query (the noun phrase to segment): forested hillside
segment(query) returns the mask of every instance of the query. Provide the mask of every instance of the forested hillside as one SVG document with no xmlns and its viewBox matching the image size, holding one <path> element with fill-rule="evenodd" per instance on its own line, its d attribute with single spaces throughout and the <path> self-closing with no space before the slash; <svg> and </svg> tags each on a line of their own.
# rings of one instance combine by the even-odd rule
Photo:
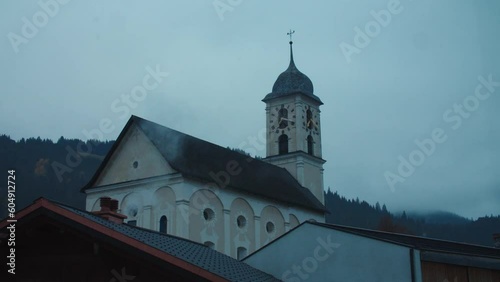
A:
<svg viewBox="0 0 500 282">
<path fill-rule="evenodd" d="M 330 189 L 325 193 L 325 202 L 326 206 L 330 212 L 327 216 L 327 222 L 331 223 L 392 232 L 402 233 L 419 236 L 484 245 L 489 246 L 493 246 L 492 233 L 500 233 L 500 216 L 493 216 L 493 215 L 481 217 L 476 220 L 467 219 L 458 215 L 442 211 L 438 212 L 431 212 L 424 214 L 417 214 L 404 211 L 397 215 L 389 213 L 385 205 L 381 206 L 378 202 L 373 206 L 364 201 L 357 199 L 353 199 L 349 200 L 341 196 L 336 192 L 332 193 Z"/>
<path fill-rule="evenodd" d="M 78 191 L 84 186 L 93 174 L 113 143 L 112 141 L 104 142 L 93 140 L 85 142 L 75 139 L 66 139 L 62 137 L 55 143 L 49 139 L 33 138 L 23 139 L 16 141 L 5 135 L 0 135 L 0 170 L 4 174 L 5 180 L 0 183 L 0 218 L 6 217 L 7 197 L 7 170 L 15 170 L 16 182 L 16 210 L 25 207 L 41 196 L 83 209 L 85 196 Z"/>
</svg>

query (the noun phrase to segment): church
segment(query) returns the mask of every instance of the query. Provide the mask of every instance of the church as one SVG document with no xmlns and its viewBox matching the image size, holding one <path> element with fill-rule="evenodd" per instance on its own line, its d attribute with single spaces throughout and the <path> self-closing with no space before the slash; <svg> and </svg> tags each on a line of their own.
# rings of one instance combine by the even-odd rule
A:
<svg viewBox="0 0 500 282">
<path fill-rule="evenodd" d="M 234 258 L 241 259 L 264 246 L 293 228 L 306 221 L 324 222 L 326 209 L 324 203 L 323 164 L 321 139 L 320 106 L 324 103 L 315 95 L 312 81 L 297 69 L 293 57 L 293 42 L 290 41 L 290 62 L 288 68 L 279 75 L 270 92 L 262 100 L 266 105 L 266 157 L 261 159 L 252 157 L 233 150 L 216 145 L 136 116 L 130 118 L 94 176 L 82 190 L 86 195 L 86 211 L 100 210 L 100 198 L 109 197 L 118 201 L 118 212 L 127 216 L 125 223 L 199 242 Z"/>
</svg>

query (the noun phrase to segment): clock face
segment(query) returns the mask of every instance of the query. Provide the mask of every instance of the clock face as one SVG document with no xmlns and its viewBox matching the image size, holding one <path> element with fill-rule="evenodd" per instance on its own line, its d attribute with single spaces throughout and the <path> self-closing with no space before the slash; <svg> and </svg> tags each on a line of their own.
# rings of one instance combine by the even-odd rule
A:
<svg viewBox="0 0 500 282">
<path fill-rule="evenodd" d="M 318 112 L 314 109 L 308 106 L 307 105 L 303 111 L 303 116 L 302 116 L 304 121 L 303 124 L 303 129 L 315 135 L 318 135 L 319 129 L 319 119 Z"/>
<path fill-rule="evenodd" d="M 280 130 L 285 130 L 289 131 L 291 127 L 295 127 L 295 111 L 294 107 L 289 104 L 283 104 L 279 106 L 274 106 L 271 110 L 271 116 L 269 122 L 269 132 L 279 133 Z"/>
</svg>

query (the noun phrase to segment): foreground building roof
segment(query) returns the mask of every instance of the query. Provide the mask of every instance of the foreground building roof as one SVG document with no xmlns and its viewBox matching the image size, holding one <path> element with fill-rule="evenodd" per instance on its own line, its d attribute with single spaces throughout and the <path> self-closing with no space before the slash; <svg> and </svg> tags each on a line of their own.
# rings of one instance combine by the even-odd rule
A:
<svg viewBox="0 0 500 282">
<path fill-rule="evenodd" d="M 118 250 L 120 256 L 141 260 L 157 266 L 159 270 L 174 274 L 183 280 L 210 281 L 279 281 L 272 276 L 199 243 L 174 236 L 120 223 L 113 222 L 95 214 L 70 207 L 65 205 L 40 198 L 31 205 L 17 213 L 16 234 L 21 237 L 25 233 L 36 233 L 35 229 L 46 229 L 50 226 L 58 226 L 60 230 L 58 233 L 74 233 L 97 244 L 112 246 Z M 41 254 L 24 249 L 17 252 L 19 256 L 41 256 Z M 10 224 L 5 218 L 0 224 L 0 235 L 8 234 L 6 227 Z M 6 241 L 0 239 L 0 248 L 6 247 Z M 32 242 L 36 245 L 42 245 L 46 242 Z M 72 245 L 85 245 L 78 242 L 71 242 Z M 50 246 L 57 254 L 57 246 Z M 42 240 L 37 235 L 34 240 Z M 18 270 L 22 270 L 21 263 Z M 51 267 L 59 267 L 57 264 Z"/>
<path fill-rule="evenodd" d="M 386 232 L 339 225 L 314 222 L 308 222 L 311 224 L 331 229 L 367 237 L 391 243 L 398 244 L 420 250 L 425 251 L 452 253 L 474 256 L 490 257 L 500 259 L 500 249 L 496 248 L 450 241 L 430 238 L 403 234 Z M 500 265 L 498 267 L 500 270 Z"/>
<path fill-rule="evenodd" d="M 370 230 L 345 226 L 306 221 L 267 245 L 248 256 L 243 260 L 248 264 L 273 275 L 285 281 L 370 281 L 410 282 L 427 281 L 500 281 L 500 249 L 495 248 L 386 232 Z M 290 247 L 300 245 L 300 248 Z"/>
</svg>

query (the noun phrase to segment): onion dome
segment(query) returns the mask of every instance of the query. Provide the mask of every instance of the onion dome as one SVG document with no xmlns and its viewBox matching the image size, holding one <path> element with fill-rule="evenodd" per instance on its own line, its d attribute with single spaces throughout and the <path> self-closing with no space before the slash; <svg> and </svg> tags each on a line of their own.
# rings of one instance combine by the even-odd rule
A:
<svg viewBox="0 0 500 282">
<path fill-rule="evenodd" d="M 298 70 L 294 62 L 293 56 L 292 41 L 290 41 L 290 63 L 287 69 L 279 75 L 277 79 L 272 88 L 272 92 L 267 95 L 262 101 L 267 101 L 276 98 L 290 95 L 295 94 L 302 94 L 307 96 L 315 100 L 321 104 L 323 104 L 319 98 L 313 94 L 314 90 L 312 82 L 307 76 Z"/>
</svg>

